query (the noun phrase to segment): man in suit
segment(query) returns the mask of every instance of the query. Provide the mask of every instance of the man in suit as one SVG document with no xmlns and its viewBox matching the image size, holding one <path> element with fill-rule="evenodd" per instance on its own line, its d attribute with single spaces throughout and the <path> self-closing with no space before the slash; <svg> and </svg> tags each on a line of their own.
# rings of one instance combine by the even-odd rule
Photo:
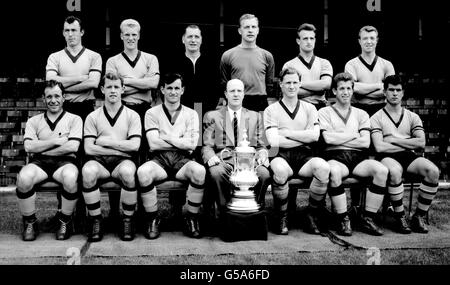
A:
<svg viewBox="0 0 450 285">
<path fill-rule="evenodd" d="M 242 103 L 244 98 L 244 83 L 238 79 L 232 79 L 227 82 L 225 96 L 228 102 L 228 106 L 223 106 L 218 110 L 214 110 L 207 113 L 204 118 L 204 133 L 203 135 L 204 145 L 202 149 L 202 157 L 204 162 L 208 167 L 208 171 L 211 181 L 214 193 L 208 193 L 214 195 L 219 207 L 219 212 L 223 215 L 227 203 L 231 197 L 231 189 L 229 177 L 233 169 L 233 161 L 230 154 L 224 158 L 224 163 L 219 157 L 222 150 L 226 148 L 233 150 L 243 138 L 244 128 L 251 146 L 257 149 L 257 163 L 262 165 L 256 169 L 259 181 L 254 188 L 256 198 L 258 203 L 264 204 L 265 193 L 270 182 L 268 154 L 265 144 L 263 126 L 263 121 L 261 115 L 254 111 L 242 107 Z"/>
</svg>

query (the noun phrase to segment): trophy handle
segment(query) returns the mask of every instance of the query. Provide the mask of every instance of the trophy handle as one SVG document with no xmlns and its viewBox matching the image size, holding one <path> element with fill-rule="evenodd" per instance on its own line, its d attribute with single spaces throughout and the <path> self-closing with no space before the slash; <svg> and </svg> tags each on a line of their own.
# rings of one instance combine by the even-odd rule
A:
<svg viewBox="0 0 450 285">
<path fill-rule="evenodd" d="M 224 152 L 228 152 L 231 153 L 231 151 L 229 149 L 225 148 L 220 152 L 220 158 L 223 163 L 225 163 L 223 159 L 223 154 Z"/>
</svg>

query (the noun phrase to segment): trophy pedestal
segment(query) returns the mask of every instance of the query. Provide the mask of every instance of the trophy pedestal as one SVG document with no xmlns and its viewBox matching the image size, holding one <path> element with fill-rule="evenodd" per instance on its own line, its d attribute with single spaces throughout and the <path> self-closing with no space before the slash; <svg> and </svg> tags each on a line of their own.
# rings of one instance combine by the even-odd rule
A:
<svg viewBox="0 0 450 285">
<path fill-rule="evenodd" d="M 260 206 L 256 201 L 254 192 L 244 188 L 245 189 L 234 191 L 230 201 L 227 205 L 227 207 L 230 211 L 238 213 L 254 213 L 259 211 L 260 210 Z"/>
<path fill-rule="evenodd" d="M 255 196 L 255 194 L 251 191 L 236 191 L 232 198 L 231 199 L 230 203 L 228 203 L 227 208 L 231 211 L 237 213 L 253 213 L 258 212 L 261 206 L 256 203 Z"/>
<path fill-rule="evenodd" d="M 266 215 L 265 210 L 258 210 L 257 212 L 247 213 L 237 213 L 229 210 L 224 213 L 222 230 L 223 230 L 221 237 L 223 241 L 229 242 L 249 240 L 267 240 L 268 230 Z"/>
</svg>

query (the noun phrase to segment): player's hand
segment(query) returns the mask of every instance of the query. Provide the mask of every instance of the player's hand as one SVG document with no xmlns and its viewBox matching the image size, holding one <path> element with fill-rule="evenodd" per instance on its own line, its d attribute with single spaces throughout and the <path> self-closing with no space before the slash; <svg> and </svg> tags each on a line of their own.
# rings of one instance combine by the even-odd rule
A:
<svg viewBox="0 0 450 285">
<path fill-rule="evenodd" d="M 285 137 L 289 137 L 291 133 L 291 131 L 285 128 L 281 129 L 279 129 L 278 132 L 278 134 Z"/>
<path fill-rule="evenodd" d="M 96 139 L 95 144 L 100 146 L 107 147 L 113 145 L 111 144 L 114 139 L 111 137 L 101 137 Z"/>
<path fill-rule="evenodd" d="M 123 81 L 124 86 L 125 85 L 129 85 L 129 80 L 130 82 L 129 77 L 122 77 Z"/>
<path fill-rule="evenodd" d="M 384 142 L 390 143 L 394 143 L 395 141 L 395 137 L 391 135 L 388 135 L 383 138 Z"/>
<path fill-rule="evenodd" d="M 226 102 L 225 98 L 221 97 L 220 99 L 219 97 L 218 107 L 219 108 L 222 106 L 226 106 L 227 104 L 227 100 Z"/>
<path fill-rule="evenodd" d="M 68 141 L 68 137 L 67 136 L 63 136 L 61 137 L 55 138 L 55 144 L 59 146 L 63 145 L 64 144 Z"/>
<path fill-rule="evenodd" d="M 257 163 L 259 165 L 263 165 L 267 167 L 269 166 L 268 154 L 267 150 L 261 150 L 258 152 Z"/>
<path fill-rule="evenodd" d="M 173 142 L 181 138 L 180 136 L 177 136 L 173 134 L 167 134 L 165 135 L 160 135 L 160 138 L 168 143 L 173 145 L 174 144 Z"/>
<path fill-rule="evenodd" d="M 220 159 L 217 155 L 215 155 L 209 159 L 207 163 L 209 167 L 210 167 L 220 164 L 221 160 Z"/>
<path fill-rule="evenodd" d="M 81 82 L 85 81 L 89 79 L 89 76 L 87 75 L 80 75 L 79 78 L 79 82 Z"/>
<path fill-rule="evenodd" d="M 166 134 L 160 134 L 159 138 L 162 140 L 166 141 L 167 143 L 171 144 L 172 137 L 170 135 Z"/>
<path fill-rule="evenodd" d="M 116 154 L 114 154 L 118 156 L 131 157 L 131 155 L 125 152 L 124 152 L 117 150 L 116 149 Z"/>
</svg>

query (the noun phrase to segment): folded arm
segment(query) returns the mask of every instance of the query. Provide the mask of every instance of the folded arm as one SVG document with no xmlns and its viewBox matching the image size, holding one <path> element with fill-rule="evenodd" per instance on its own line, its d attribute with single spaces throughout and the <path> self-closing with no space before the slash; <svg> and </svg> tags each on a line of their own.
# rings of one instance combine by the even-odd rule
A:
<svg viewBox="0 0 450 285">
<path fill-rule="evenodd" d="M 97 71 L 94 71 L 90 72 L 87 79 L 76 84 L 70 86 L 66 88 L 66 91 L 73 92 L 81 91 L 89 89 L 93 89 L 98 88 L 100 80 L 101 74 L 101 73 Z"/>
<path fill-rule="evenodd" d="M 24 142 L 24 148 L 27 153 L 41 153 L 57 147 L 59 147 L 65 144 L 68 140 L 67 136 L 62 136 L 64 137 L 60 137 L 48 140 L 34 140 L 26 139 Z"/>
<path fill-rule="evenodd" d="M 136 136 L 126 140 L 118 140 L 112 137 L 101 137 L 96 139 L 95 144 L 106 148 L 109 148 L 124 152 L 129 152 L 138 151 L 140 144 L 141 138 Z"/>
<path fill-rule="evenodd" d="M 151 130 L 147 132 L 147 137 L 149 145 L 151 151 L 158 150 L 169 150 L 174 148 L 174 146 L 163 139 L 160 136 L 159 130 Z"/>
<path fill-rule="evenodd" d="M 79 140 L 68 140 L 67 142 L 60 146 L 53 149 L 48 150 L 42 153 L 44 155 L 55 156 L 59 156 L 77 152 L 79 148 L 80 142 Z"/>
<path fill-rule="evenodd" d="M 56 71 L 50 70 L 46 72 L 46 80 L 54 80 L 62 83 L 65 88 L 68 88 L 76 84 L 79 84 L 89 79 L 89 75 L 66 76 L 59 76 Z"/>
<path fill-rule="evenodd" d="M 286 137 L 288 139 L 294 140 L 303 143 L 309 143 L 318 141 L 320 133 L 320 130 L 318 125 L 314 125 L 311 129 L 303 130 L 298 130 L 280 129 L 279 131 L 279 135 Z"/>
<path fill-rule="evenodd" d="M 349 141 L 342 144 L 344 146 L 352 148 L 359 148 L 357 149 L 365 148 L 369 148 L 370 144 L 370 133 L 368 130 L 364 130 L 359 133 L 355 139 Z"/>
<path fill-rule="evenodd" d="M 156 89 L 158 85 L 160 77 L 158 74 L 154 74 L 156 75 L 139 78 L 125 77 L 123 78 L 124 82 L 124 85 L 139 89 Z"/>
<path fill-rule="evenodd" d="M 299 141 L 288 138 L 287 137 L 280 134 L 277 128 L 270 128 L 266 130 L 266 135 L 268 142 L 271 147 L 275 147 L 290 148 L 295 147 L 301 145 Z"/>
<path fill-rule="evenodd" d="M 379 95 L 383 94 L 383 83 L 369 83 L 355 82 L 354 88 L 354 92 L 357 94 L 361 96 L 368 95 Z"/>
<path fill-rule="evenodd" d="M 315 93 L 324 91 L 328 89 L 330 89 L 332 80 L 331 77 L 327 76 L 323 76 L 320 80 L 302 81 L 302 83 L 298 93 L 300 95 L 310 95 Z"/>
<path fill-rule="evenodd" d="M 333 131 L 323 130 L 322 135 L 326 143 L 332 145 L 341 145 L 356 139 L 360 135 L 356 133 L 335 132 Z"/>
<path fill-rule="evenodd" d="M 412 150 L 421 149 L 425 148 L 425 137 L 424 134 L 422 138 L 422 136 L 418 137 L 406 138 L 398 138 L 391 136 L 385 137 L 385 140 L 393 145 L 407 149 Z"/>
<path fill-rule="evenodd" d="M 372 139 L 376 152 L 381 153 L 392 153 L 402 151 L 406 150 L 405 149 L 405 148 L 398 146 L 384 140 L 382 132 L 373 132 L 371 135 Z"/>
<path fill-rule="evenodd" d="M 85 137 L 84 142 L 84 146 L 86 154 L 94 156 L 103 155 L 113 155 L 129 157 L 131 156 L 125 152 L 115 149 L 106 147 L 99 145 L 96 144 L 96 139 L 92 137 Z"/>
</svg>

